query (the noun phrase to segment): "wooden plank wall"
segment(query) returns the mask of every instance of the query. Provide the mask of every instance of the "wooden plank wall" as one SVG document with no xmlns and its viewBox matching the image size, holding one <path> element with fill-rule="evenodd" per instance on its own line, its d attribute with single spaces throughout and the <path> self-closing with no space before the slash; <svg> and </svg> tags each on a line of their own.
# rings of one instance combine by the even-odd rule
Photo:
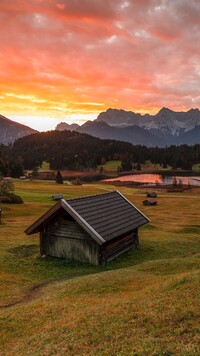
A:
<svg viewBox="0 0 200 356">
<path fill-rule="evenodd" d="M 65 220 L 61 217 L 58 217 L 57 219 L 49 223 L 45 228 L 42 233 L 41 250 L 41 254 L 62 258 L 68 258 L 78 260 L 78 261 L 91 263 L 95 265 L 99 265 L 99 247 L 97 243 L 73 220 Z"/>
<path fill-rule="evenodd" d="M 133 248 L 134 248 L 138 247 L 139 243 L 138 236 L 138 231 L 137 229 L 127 235 L 123 236 L 122 236 L 116 240 L 108 243 L 102 248 L 101 255 L 102 263 L 104 263 L 113 259 L 125 252 Z"/>
</svg>

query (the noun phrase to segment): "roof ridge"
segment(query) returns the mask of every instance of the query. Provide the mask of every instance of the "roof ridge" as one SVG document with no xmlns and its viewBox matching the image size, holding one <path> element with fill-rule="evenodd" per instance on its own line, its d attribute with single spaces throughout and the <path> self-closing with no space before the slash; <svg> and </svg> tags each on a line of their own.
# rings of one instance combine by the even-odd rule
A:
<svg viewBox="0 0 200 356">
<path fill-rule="evenodd" d="M 38 231 L 42 231 L 43 227 L 47 223 L 55 216 L 61 207 L 92 237 L 99 245 L 101 245 L 115 238 L 119 237 L 119 233 L 125 233 L 135 229 L 149 222 L 149 219 L 121 193 L 117 190 L 111 190 L 113 191 L 104 192 L 100 194 L 86 195 L 87 196 L 67 200 L 61 199 L 55 206 L 50 208 L 46 213 L 28 228 L 25 232 L 29 235 Z M 107 210 L 107 218 L 105 218 L 105 213 Z M 123 213 L 127 210 L 126 214 Z M 113 204 L 110 204 L 111 200 Z"/>
<path fill-rule="evenodd" d="M 111 193 L 115 193 L 114 192 L 118 193 L 118 191 L 117 190 L 113 190 L 111 191 L 110 191 L 102 193 L 90 195 L 88 195 L 80 197 L 68 199 L 63 199 L 67 202 L 68 202 L 76 200 L 76 201 L 85 199 L 86 198 L 91 198 L 100 196 L 107 195 Z"/>
<path fill-rule="evenodd" d="M 84 229 L 86 231 L 91 235 L 95 238 L 96 242 L 100 244 L 100 245 L 105 242 L 104 238 L 94 229 L 93 228 L 78 212 L 72 207 L 71 206 L 68 202 L 63 199 L 62 198 L 61 203 L 62 207 L 77 221 L 77 219 L 79 223 Z"/>
</svg>

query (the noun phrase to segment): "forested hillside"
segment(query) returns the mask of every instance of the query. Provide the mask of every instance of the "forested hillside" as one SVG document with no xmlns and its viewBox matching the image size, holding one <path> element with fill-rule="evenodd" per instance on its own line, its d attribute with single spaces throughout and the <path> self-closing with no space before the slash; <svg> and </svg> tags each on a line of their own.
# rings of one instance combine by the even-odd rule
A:
<svg viewBox="0 0 200 356">
<path fill-rule="evenodd" d="M 50 169 L 63 169 L 80 170 L 92 168 L 96 168 L 102 161 L 114 160 L 116 159 L 121 160 L 127 156 L 128 152 L 131 152 L 132 146 L 131 144 L 112 140 L 102 140 L 85 134 L 81 134 L 77 132 L 65 131 L 49 131 L 49 132 L 34 134 L 23 138 L 16 141 L 10 151 L 9 150 L 10 157 L 22 160 L 25 169 L 31 169 L 35 166 L 40 166 L 44 160 L 50 163 Z"/>
<path fill-rule="evenodd" d="M 155 147 L 147 148 L 147 147 L 114 140 L 102 140 L 89 135 L 76 132 L 66 131 L 52 131 L 44 133 L 38 133 L 18 139 L 11 147 L 1 146 L 0 151 L 0 175 L 10 175 L 16 178 L 23 173 L 23 169 L 30 169 L 41 166 L 43 161 L 50 162 L 50 168 L 54 170 L 58 169 L 77 170 L 75 171 L 94 169 L 99 165 L 111 160 L 117 160 L 121 161 L 121 165 L 120 170 L 125 171 L 130 171 L 134 167 L 139 167 L 141 163 L 145 163 L 148 159 L 154 164 L 160 163 L 164 168 L 168 165 L 175 169 L 180 168 L 184 170 L 191 170 L 194 163 L 200 163 L 200 145 L 189 146 L 185 145 L 162 148 Z"/>
</svg>

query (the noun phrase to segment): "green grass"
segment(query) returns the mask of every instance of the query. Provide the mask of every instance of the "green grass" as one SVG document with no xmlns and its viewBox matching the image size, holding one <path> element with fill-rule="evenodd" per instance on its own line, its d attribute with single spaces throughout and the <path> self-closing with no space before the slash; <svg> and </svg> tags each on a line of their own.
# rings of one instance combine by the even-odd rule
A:
<svg viewBox="0 0 200 356">
<path fill-rule="evenodd" d="M 39 172 L 45 172 L 50 171 L 50 164 L 48 162 L 44 161 L 43 162 L 41 167 L 39 167 Z"/>
<path fill-rule="evenodd" d="M 192 168 L 194 172 L 195 171 L 200 172 L 200 164 L 198 163 L 199 164 L 194 164 Z"/>
<path fill-rule="evenodd" d="M 54 203 L 51 198 L 52 194 L 60 192 L 67 198 L 98 193 L 114 189 L 112 185 L 95 184 L 78 186 L 58 185 L 54 182 L 38 181 L 23 181 L 15 180 L 16 194 L 21 195 L 25 203 L 21 205 L 0 205 L 4 213 L 0 230 L 0 266 L 1 270 L 0 297 L 1 338 L 0 355 L 146 355 L 191 355 L 200 354 L 199 340 L 200 336 L 200 287 L 199 283 L 200 273 L 200 227 L 199 222 L 200 200 L 200 189 L 177 194 L 163 192 L 159 192 L 158 207 L 142 207 L 144 194 L 143 190 L 122 187 L 118 188 L 134 204 L 150 218 L 150 223 L 140 229 L 140 248 L 129 252 L 104 266 L 97 267 L 65 259 L 41 258 L 39 254 L 39 242 L 38 235 L 26 236 L 23 231 L 28 226 Z"/>
<path fill-rule="evenodd" d="M 111 160 L 113 161 L 109 161 L 102 165 L 99 165 L 97 169 L 99 171 L 103 166 L 104 173 L 107 173 L 110 177 L 114 177 L 118 172 L 118 169 L 121 165 L 121 161 L 119 160 Z M 167 168 L 163 168 L 162 165 L 158 164 L 154 164 L 149 160 L 148 160 L 143 164 L 141 165 L 141 169 L 143 172 L 162 171 L 169 171 L 173 168 L 171 166 L 167 166 Z M 41 172 L 50 172 L 50 165 L 48 162 L 44 161 L 38 171 Z M 193 169 L 194 172 L 199 172 L 200 170 L 200 164 L 194 164 L 192 169 Z"/>
<path fill-rule="evenodd" d="M 153 164 L 150 160 L 146 160 L 144 164 L 141 164 L 141 170 L 144 171 L 167 171 L 171 169 L 171 166 L 167 166 L 167 168 L 163 168 L 162 165 L 158 164 Z"/>
<path fill-rule="evenodd" d="M 121 161 L 117 160 L 113 160 L 115 161 L 109 161 L 104 164 L 99 166 L 98 168 L 103 167 L 104 171 L 115 172 L 119 171 L 118 170 L 118 167 L 122 166 L 121 165 Z"/>
</svg>

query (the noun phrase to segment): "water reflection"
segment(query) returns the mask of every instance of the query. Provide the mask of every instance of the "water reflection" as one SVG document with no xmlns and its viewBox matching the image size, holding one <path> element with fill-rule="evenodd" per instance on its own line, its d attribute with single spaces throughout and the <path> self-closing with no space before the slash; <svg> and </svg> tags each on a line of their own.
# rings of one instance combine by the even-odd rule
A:
<svg viewBox="0 0 200 356">
<path fill-rule="evenodd" d="M 181 183 L 185 185 L 200 186 L 200 177 L 190 176 L 171 176 L 155 174 L 137 174 L 135 175 L 121 176 L 121 177 L 109 179 L 105 180 L 108 182 L 120 181 L 121 182 L 131 182 L 145 184 L 154 185 L 158 184 L 163 185 L 170 185 L 174 183 L 175 178 L 178 185 L 181 181 Z"/>
</svg>

